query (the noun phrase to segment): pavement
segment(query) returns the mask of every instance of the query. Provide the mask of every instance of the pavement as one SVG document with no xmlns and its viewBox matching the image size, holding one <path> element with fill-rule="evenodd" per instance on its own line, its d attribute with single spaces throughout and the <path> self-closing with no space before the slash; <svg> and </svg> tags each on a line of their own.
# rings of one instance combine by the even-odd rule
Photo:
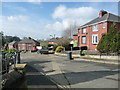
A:
<svg viewBox="0 0 120 90">
<path fill-rule="evenodd" d="M 24 79 L 23 81 L 24 77 L 25 73 L 24 74 L 24 69 L 26 64 L 17 64 L 16 63 L 15 68 L 13 64 L 9 69 L 9 72 L 2 75 L 2 81 L 1 79 L 2 87 L 1 88 L 2 90 L 10 88 L 9 89 L 15 88 L 19 88 L 19 86 L 22 86 Z"/>
<path fill-rule="evenodd" d="M 17 71 L 11 70 L 10 72 L 3 75 L 2 78 L 2 90 L 10 88 L 9 89 L 16 88 L 20 87 L 18 86 L 23 84 L 21 83 L 22 81 L 23 76 L 24 77 L 21 73 Z"/>
<path fill-rule="evenodd" d="M 45 87 L 52 88 L 58 88 L 56 87 L 67 89 L 65 88 L 69 89 L 74 88 L 74 89 L 81 88 L 118 88 L 118 85 L 120 80 L 118 77 L 119 70 L 118 65 L 107 64 L 103 63 L 90 62 L 83 60 L 70 60 L 66 57 L 57 56 L 50 54 L 52 55 L 43 55 L 35 53 L 26 53 L 21 55 L 22 62 L 27 64 L 26 73 L 26 82 L 28 87 L 33 88 L 33 87 L 36 88 L 40 87 L 45 88 Z"/>
<path fill-rule="evenodd" d="M 35 88 L 39 88 L 40 89 L 45 88 L 43 89 L 47 88 L 45 89 L 50 88 L 58 88 L 56 84 L 50 80 L 42 73 L 41 74 L 42 70 L 40 67 L 39 70 L 36 69 L 29 64 L 25 67 L 26 71 L 26 86 L 28 89 Z"/>
<path fill-rule="evenodd" d="M 72 56 L 74 59 L 75 60 L 80 61 L 84 61 L 93 62 L 100 63 L 109 64 L 120 65 L 120 57 L 118 56 L 119 57 L 114 60 L 115 59 L 111 60 L 113 59 L 108 59 L 104 60 L 106 59 L 102 59 L 96 58 L 98 59 L 94 58 L 92 59 L 89 57 L 85 56 L 81 56 L 77 54 L 73 54 Z M 59 56 L 63 56 L 67 57 L 67 54 L 59 53 L 55 53 L 55 55 Z"/>
</svg>

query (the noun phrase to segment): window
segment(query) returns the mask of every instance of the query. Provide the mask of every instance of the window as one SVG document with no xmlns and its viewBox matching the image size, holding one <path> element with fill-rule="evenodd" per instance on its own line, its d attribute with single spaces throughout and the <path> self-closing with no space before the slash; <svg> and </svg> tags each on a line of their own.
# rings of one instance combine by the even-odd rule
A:
<svg viewBox="0 0 120 90">
<path fill-rule="evenodd" d="M 98 34 L 93 34 L 92 37 L 92 44 L 98 44 Z"/>
<path fill-rule="evenodd" d="M 25 44 L 22 44 L 22 50 L 26 49 L 25 48 Z"/>
<path fill-rule="evenodd" d="M 31 44 L 28 44 L 28 46 L 31 46 Z"/>
<path fill-rule="evenodd" d="M 102 23 L 102 27 L 103 29 L 106 28 L 106 23 Z"/>
<path fill-rule="evenodd" d="M 31 50 L 31 46 L 28 46 L 28 50 Z"/>
<path fill-rule="evenodd" d="M 92 29 L 93 32 L 98 31 L 98 25 L 94 25 L 93 24 Z"/>
<path fill-rule="evenodd" d="M 86 28 L 83 28 L 82 30 L 82 34 L 85 34 L 86 32 Z"/>
<path fill-rule="evenodd" d="M 82 36 L 82 44 L 86 44 L 86 36 Z"/>
<path fill-rule="evenodd" d="M 21 50 L 21 47 L 18 47 L 19 50 Z"/>
<path fill-rule="evenodd" d="M 22 50 L 26 49 L 24 48 L 26 47 L 22 46 Z"/>
</svg>

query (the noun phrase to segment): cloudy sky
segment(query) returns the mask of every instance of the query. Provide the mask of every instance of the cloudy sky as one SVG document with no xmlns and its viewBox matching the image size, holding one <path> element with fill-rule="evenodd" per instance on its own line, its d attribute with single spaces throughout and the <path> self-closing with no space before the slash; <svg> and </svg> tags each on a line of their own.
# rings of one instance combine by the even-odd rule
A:
<svg viewBox="0 0 120 90">
<path fill-rule="evenodd" d="M 61 36 L 63 31 L 70 25 L 74 23 L 79 26 L 97 17 L 100 10 L 105 10 L 109 12 L 117 15 L 118 13 L 118 3 L 116 2 L 2 2 L 2 13 L 0 17 L 2 21 L 2 30 L 6 36 L 7 35 L 17 36 L 21 38 L 24 37 L 29 37 L 29 36 L 36 39 L 45 39 L 50 38 L 50 35 L 54 35 L 54 34 L 59 37 Z"/>
</svg>

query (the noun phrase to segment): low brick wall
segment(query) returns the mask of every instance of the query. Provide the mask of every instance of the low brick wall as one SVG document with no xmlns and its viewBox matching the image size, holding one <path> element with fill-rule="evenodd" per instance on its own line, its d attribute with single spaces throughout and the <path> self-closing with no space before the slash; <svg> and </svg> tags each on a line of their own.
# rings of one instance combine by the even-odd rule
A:
<svg viewBox="0 0 120 90">
<path fill-rule="evenodd" d="M 85 57 L 95 58 L 102 59 L 103 59 L 116 60 L 120 60 L 120 56 L 110 56 L 100 55 L 102 56 L 98 55 L 85 55 Z"/>
<path fill-rule="evenodd" d="M 78 57 L 89 58 L 94 58 L 92 59 L 96 58 L 94 59 L 100 59 L 113 60 L 120 60 L 120 56 L 113 56 L 101 55 L 102 56 L 98 55 L 89 55 L 81 56 L 78 54 L 74 54 L 74 52 L 72 56 L 74 57 Z M 67 53 L 55 53 L 56 55 L 61 56 L 67 56 Z"/>
</svg>

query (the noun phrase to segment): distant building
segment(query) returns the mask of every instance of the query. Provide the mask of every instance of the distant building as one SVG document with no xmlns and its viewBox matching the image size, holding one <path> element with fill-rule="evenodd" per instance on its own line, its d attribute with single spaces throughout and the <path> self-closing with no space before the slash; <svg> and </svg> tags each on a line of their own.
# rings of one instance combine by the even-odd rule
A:
<svg viewBox="0 0 120 90">
<path fill-rule="evenodd" d="M 73 35 L 75 41 L 76 40 L 78 44 L 78 47 L 84 48 L 88 50 L 96 50 L 97 45 L 99 42 L 99 41 L 105 33 L 108 33 L 108 31 L 113 23 L 116 23 L 116 27 L 119 31 L 120 29 L 120 17 L 115 15 L 102 10 L 102 11 L 99 12 L 99 17 L 98 17 L 87 23 L 83 25 L 78 29 L 78 33 L 75 35 Z"/>
<path fill-rule="evenodd" d="M 18 49 L 18 41 L 14 41 L 8 44 L 9 49 Z"/>
<path fill-rule="evenodd" d="M 57 45 L 56 40 L 59 38 L 53 38 L 48 41 L 48 45 Z"/>
<path fill-rule="evenodd" d="M 40 46 L 40 43 L 37 41 L 29 37 L 30 38 L 25 38 L 21 41 L 18 43 L 18 49 L 22 51 L 24 50 L 29 51 L 38 49 L 37 48 L 37 46 Z"/>
</svg>

